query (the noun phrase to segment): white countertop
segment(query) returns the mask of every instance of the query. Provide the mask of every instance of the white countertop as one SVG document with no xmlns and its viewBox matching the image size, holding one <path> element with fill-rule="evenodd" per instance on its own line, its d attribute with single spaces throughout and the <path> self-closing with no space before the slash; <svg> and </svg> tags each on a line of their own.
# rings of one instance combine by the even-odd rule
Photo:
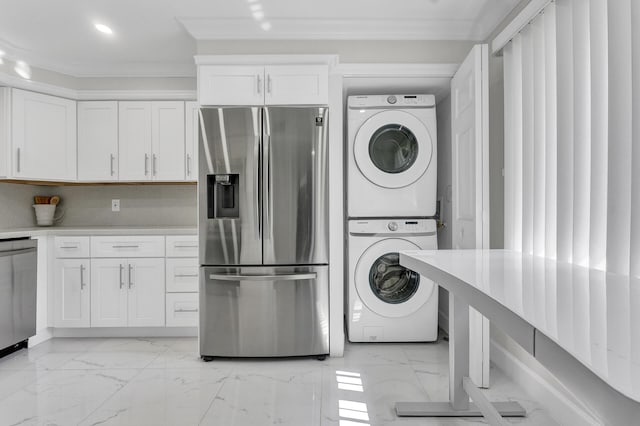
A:
<svg viewBox="0 0 640 426">
<path fill-rule="evenodd" d="M 640 278 L 619 275 L 566 263 L 505 250 L 439 250 L 435 251 L 401 251 L 401 263 L 423 273 L 420 269 L 434 268 L 479 290 L 519 315 L 527 322 L 572 355 L 612 387 L 635 401 L 640 401 Z"/>
<path fill-rule="evenodd" d="M 32 237 L 53 235 L 56 236 L 76 236 L 85 235 L 89 236 L 120 235 L 197 235 L 197 227 L 177 226 L 151 226 L 147 227 L 141 226 L 133 226 L 75 227 L 53 226 L 51 227 L 40 227 L 9 229 L 0 229 L 0 239 L 11 238 Z"/>
</svg>

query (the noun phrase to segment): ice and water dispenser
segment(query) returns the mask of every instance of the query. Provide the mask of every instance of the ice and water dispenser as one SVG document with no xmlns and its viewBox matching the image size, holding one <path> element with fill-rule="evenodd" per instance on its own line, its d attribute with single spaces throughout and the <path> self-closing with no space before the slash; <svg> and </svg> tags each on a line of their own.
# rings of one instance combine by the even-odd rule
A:
<svg viewBox="0 0 640 426">
<path fill-rule="evenodd" d="M 207 176 L 208 219 L 223 218 L 239 218 L 239 174 L 216 174 Z"/>
</svg>

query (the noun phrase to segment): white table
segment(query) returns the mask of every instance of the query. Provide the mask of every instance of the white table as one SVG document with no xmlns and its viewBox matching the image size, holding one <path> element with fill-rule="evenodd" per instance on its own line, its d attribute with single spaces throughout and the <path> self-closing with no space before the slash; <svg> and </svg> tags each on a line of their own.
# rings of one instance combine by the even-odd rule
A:
<svg viewBox="0 0 640 426">
<path fill-rule="evenodd" d="M 498 424 L 503 421 L 497 413 L 514 415 L 515 407 L 489 403 L 471 381 L 465 378 L 468 374 L 468 307 L 473 306 L 532 355 L 601 416 L 605 422 L 613 424 L 637 424 L 640 414 L 640 278 L 617 275 L 562 262 L 504 250 L 439 250 L 400 252 L 400 264 L 433 280 L 450 292 L 450 401 L 443 403 L 397 403 L 396 408 L 399 416 L 468 415 L 469 395 L 490 422 Z"/>
</svg>

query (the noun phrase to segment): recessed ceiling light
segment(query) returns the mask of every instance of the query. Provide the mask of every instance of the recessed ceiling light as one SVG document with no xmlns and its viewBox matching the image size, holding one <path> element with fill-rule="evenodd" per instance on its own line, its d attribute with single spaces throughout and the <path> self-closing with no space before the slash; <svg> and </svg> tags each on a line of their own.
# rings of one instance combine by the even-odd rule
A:
<svg viewBox="0 0 640 426">
<path fill-rule="evenodd" d="M 95 26 L 96 29 L 101 32 L 105 34 L 111 35 L 113 34 L 113 30 L 109 27 L 105 25 L 100 23 L 96 23 Z"/>
<path fill-rule="evenodd" d="M 4 57 L 6 53 L 4 51 L 0 50 L 0 64 L 3 64 L 4 62 Z"/>
<path fill-rule="evenodd" d="M 270 22 L 264 22 L 261 24 L 261 28 L 265 31 L 269 31 L 270 30 L 272 26 Z"/>
<path fill-rule="evenodd" d="M 247 0 L 249 4 L 250 3 L 253 3 L 259 1 L 257 0 Z"/>
<path fill-rule="evenodd" d="M 262 9 L 262 5 L 258 3 L 256 4 L 249 5 L 252 12 L 258 11 Z"/>
<path fill-rule="evenodd" d="M 254 19 L 259 21 L 263 19 L 264 17 L 264 12 L 260 10 L 256 11 L 254 11 L 253 14 Z"/>
<path fill-rule="evenodd" d="M 30 79 L 31 77 L 31 69 L 29 65 L 26 62 L 22 61 L 17 61 L 14 70 L 19 76 L 25 79 Z"/>
</svg>

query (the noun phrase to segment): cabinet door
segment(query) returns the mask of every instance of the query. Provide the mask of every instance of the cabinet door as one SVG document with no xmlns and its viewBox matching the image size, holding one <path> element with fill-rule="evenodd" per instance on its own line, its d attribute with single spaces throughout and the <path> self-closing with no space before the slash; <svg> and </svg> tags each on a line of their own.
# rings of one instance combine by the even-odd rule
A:
<svg viewBox="0 0 640 426">
<path fill-rule="evenodd" d="M 160 326 L 165 326 L 165 275 L 164 271 L 165 261 L 163 258 L 148 258 L 146 259 L 129 259 L 127 272 L 129 294 L 128 303 L 128 325 L 131 327 Z"/>
<path fill-rule="evenodd" d="M 204 65 L 199 67 L 198 72 L 198 100 L 201 105 L 262 105 L 264 102 L 264 66 L 248 66 Z"/>
<path fill-rule="evenodd" d="M 0 177 L 4 178 L 9 176 L 11 168 L 10 166 L 12 157 L 10 145 L 11 137 L 10 127 L 11 113 L 11 89 L 6 87 L 0 87 Z"/>
<path fill-rule="evenodd" d="M 153 179 L 161 181 L 181 181 L 185 179 L 185 123 L 184 102 L 179 101 L 175 102 L 152 102 L 152 157 L 151 166 Z"/>
<path fill-rule="evenodd" d="M 13 165 L 13 177 L 21 179 L 52 180 L 75 180 L 77 175 L 76 170 L 76 101 L 21 90 L 13 88 L 12 95 L 12 143 L 14 160 Z"/>
<path fill-rule="evenodd" d="M 198 177 L 198 151 L 199 129 L 199 104 L 196 102 L 185 102 L 185 157 L 186 181 L 197 181 Z"/>
<path fill-rule="evenodd" d="M 88 102 L 78 102 L 78 180 L 83 181 L 113 181 L 118 179 L 118 105 L 116 101 L 92 101 Z"/>
<path fill-rule="evenodd" d="M 151 102 L 126 101 L 128 102 L 119 102 L 119 176 L 120 180 L 129 181 L 143 181 L 151 179 L 152 128 L 152 111 Z"/>
<path fill-rule="evenodd" d="M 54 327 L 90 327 L 90 267 L 88 259 L 58 259 L 55 263 L 54 296 Z"/>
<path fill-rule="evenodd" d="M 124 259 L 91 259 L 91 281 L 92 285 L 91 298 L 91 327 L 123 327 L 127 325 L 127 299 L 128 295 L 127 286 L 127 261 Z"/>
<path fill-rule="evenodd" d="M 297 104 L 310 105 L 324 105 L 328 104 L 328 67 L 325 65 L 304 65 L 298 66 L 279 65 L 265 67 L 266 84 L 265 105 L 293 105 Z"/>
</svg>

